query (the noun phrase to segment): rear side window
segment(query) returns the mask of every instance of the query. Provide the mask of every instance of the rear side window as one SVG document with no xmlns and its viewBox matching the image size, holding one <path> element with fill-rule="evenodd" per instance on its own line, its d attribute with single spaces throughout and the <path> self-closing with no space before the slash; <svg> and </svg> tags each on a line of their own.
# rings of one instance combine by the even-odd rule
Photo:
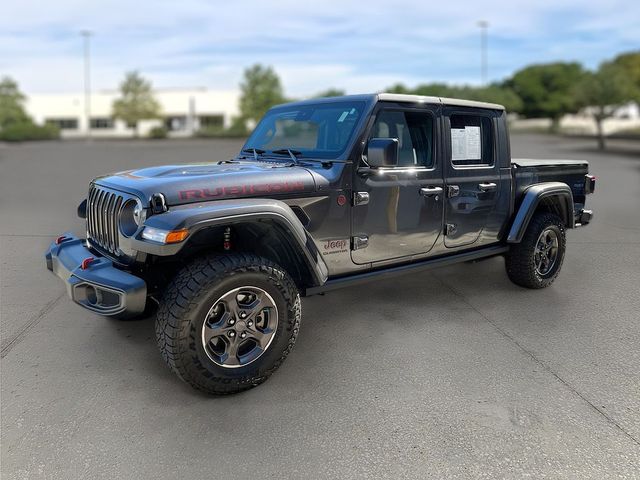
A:
<svg viewBox="0 0 640 480">
<path fill-rule="evenodd" d="M 491 118 L 485 116 L 475 115 L 453 114 L 450 117 L 451 131 L 451 161 L 454 166 L 489 166 L 493 164 L 493 132 Z"/>
<path fill-rule="evenodd" d="M 433 118 L 430 114 L 418 112 L 383 110 L 378 114 L 369 138 L 398 138 L 399 149 L 398 166 L 403 167 L 418 166 L 425 167 L 432 167 L 434 162 L 433 146 L 434 142 L 434 123 Z"/>
</svg>

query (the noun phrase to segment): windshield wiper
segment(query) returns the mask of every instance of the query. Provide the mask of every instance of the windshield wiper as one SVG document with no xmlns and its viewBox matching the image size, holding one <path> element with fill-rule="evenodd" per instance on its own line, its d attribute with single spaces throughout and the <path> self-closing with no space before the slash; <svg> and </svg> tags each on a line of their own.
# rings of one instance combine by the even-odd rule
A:
<svg viewBox="0 0 640 480">
<path fill-rule="evenodd" d="M 253 148 L 244 148 L 246 149 L 242 149 L 242 152 L 253 153 L 254 160 L 257 161 L 258 161 L 258 155 L 262 155 L 262 154 L 266 153 L 265 150 Z"/>
<path fill-rule="evenodd" d="M 288 154 L 292 160 L 294 164 L 298 165 L 298 156 L 303 154 L 301 153 L 303 152 L 286 148 L 284 149 L 280 149 L 272 150 L 271 153 L 283 155 L 287 155 Z"/>
</svg>

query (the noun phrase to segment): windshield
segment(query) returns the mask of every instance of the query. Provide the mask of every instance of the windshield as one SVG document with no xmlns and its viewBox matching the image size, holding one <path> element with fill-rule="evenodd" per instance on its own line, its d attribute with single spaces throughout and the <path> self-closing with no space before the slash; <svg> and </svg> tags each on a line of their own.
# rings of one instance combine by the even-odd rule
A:
<svg viewBox="0 0 640 480">
<path fill-rule="evenodd" d="M 344 101 L 338 102 L 311 104 L 277 108 L 266 113 L 245 144 L 244 149 L 254 149 L 269 152 L 286 149 L 296 150 L 302 157 L 335 158 L 342 154 L 347 147 L 365 107 L 365 102 Z"/>
</svg>

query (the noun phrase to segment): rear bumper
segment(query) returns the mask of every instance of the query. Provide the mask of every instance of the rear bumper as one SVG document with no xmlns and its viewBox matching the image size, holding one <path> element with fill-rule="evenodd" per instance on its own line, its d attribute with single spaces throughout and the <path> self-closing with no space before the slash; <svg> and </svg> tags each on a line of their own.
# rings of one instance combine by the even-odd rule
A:
<svg viewBox="0 0 640 480">
<path fill-rule="evenodd" d="M 52 271 L 65 282 L 69 297 L 76 303 L 89 310 L 102 315 L 123 317 L 141 314 L 145 309 L 147 293 L 146 283 L 140 278 L 125 271 L 116 268 L 111 260 L 92 253 L 85 245 L 85 241 L 70 234 L 65 234 L 63 241 L 52 243 L 45 255 L 47 268 Z M 83 267 L 83 261 L 92 257 L 93 261 Z"/>
<path fill-rule="evenodd" d="M 584 209 L 579 212 L 575 221 L 575 227 L 588 225 L 593 217 L 593 211 L 591 210 L 584 210 Z"/>
</svg>

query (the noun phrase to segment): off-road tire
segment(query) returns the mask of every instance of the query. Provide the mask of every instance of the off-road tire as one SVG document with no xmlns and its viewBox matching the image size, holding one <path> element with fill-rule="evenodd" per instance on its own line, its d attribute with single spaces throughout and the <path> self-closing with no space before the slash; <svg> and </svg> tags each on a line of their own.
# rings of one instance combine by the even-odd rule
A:
<svg viewBox="0 0 640 480">
<path fill-rule="evenodd" d="M 167 288 L 159 307 L 156 320 L 156 338 L 162 357 L 170 368 L 181 379 L 195 388 L 210 394 L 220 395 L 237 393 L 261 384 L 280 366 L 294 346 L 298 334 L 301 317 L 301 303 L 299 293 L 292 279 L 281 267 L 270 261 L 252 254 L 235 254 L 231 255 L 211 255 L 196 260 L 181 270 Z M 202 329 L 209 310 L 221 296 L 235 288 L 252 285 L 267 291 L 276 304 L 278 315 L 277 327 L 270 344 L 261 356 L 250 364 L 236 368 L 226 368 L 213 362 L 205 351 L 202 339 Z"/>
<path fill-rule="evenodd" d="M 521 242 L 512 246 L 506 257 L 506 270 L 511 281 L 520 286 L 533 289 L 545 288 L 552 284 L 559 274 L 564 259 L 566 248 L 566 232 L 564 222 L 557 215 L 550 213 L 537 213 L 532 218 Z M 536 246 L 541 234 L 548 229 L 555 233 L 558 243 L 557 255 L 554 264 L 547 273 L 540 274 L 536 267 L 536 260 L 535 256 Z"/>
</svg>

